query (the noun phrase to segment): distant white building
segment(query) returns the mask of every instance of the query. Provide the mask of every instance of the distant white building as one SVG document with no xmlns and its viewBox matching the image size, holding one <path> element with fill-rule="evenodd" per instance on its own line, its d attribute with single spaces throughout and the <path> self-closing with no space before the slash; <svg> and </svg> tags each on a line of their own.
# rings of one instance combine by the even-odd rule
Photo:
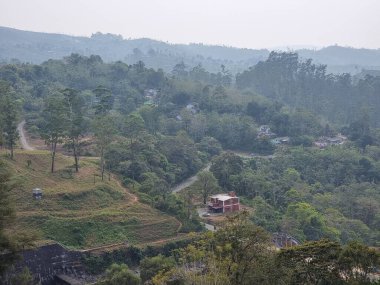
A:
<svg viewBox="0 0 380 285">
<path fill-rule="evenodd" d="M 271 131 L 270 127 L 267 125 L 263 125 L 259 127 L 257 137 L 260 138 L 270 138 L 275 136 L 276 134 L 272 132 Z"/>
<path fill-rule="evenodd" d="M 156 89 L 145 89 L 144 92 L 144 96 L 147 97 L 153 98 L 157 97 L 158 93 L 158 90 Z"/>
<path fill-rule="evenodd" d="M 194 104 L 188 104 L 186 107 L 187 111 L 188 110 L 193 114 L 199 113 L 198 112 L 198 107 Z"/>
<path fill-rule="evenodd" d="M 318 140 L 314 142 L 314 145 L 318 147 L 319 148 L 325 148 L 332 145 L 340 145 L 344 144 L 347 140 L 347 137 L 340 134 L 336 135 L 338 136 L 332 137 L 328 137 L 324 136 L 319 138 Z"/>
<path fill-rule="evenodd" d="M 273 139 L 272 138 L 271 143 L 275 145 L 288 144 L 290 142 L 290 138 L 288 137 L 277 137 Z"/>
</svg>

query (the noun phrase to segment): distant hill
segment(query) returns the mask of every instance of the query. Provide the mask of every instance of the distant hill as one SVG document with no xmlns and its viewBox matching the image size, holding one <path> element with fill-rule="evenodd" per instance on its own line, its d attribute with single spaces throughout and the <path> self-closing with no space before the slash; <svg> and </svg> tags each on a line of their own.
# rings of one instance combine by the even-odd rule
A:
<svg viewBox="0 0 380 285">
<path fill-rule="evenodd" d="M 171 44 L 146 38 L 138 39 L 124 39 L 119 35 L 97 33 L 89 37 L 80 37 L 57 34 L 44 33 L 24 31 L 0 26 L 0 62 L 10 62 L 15 59 L 22 62 L 40 63 L 49 59 L 58 59 L 76 53 L 83 55 L 99 54 L 106 61 L 123 61 L 129 64 L 142 60 L 148 67 L 161 68 L 167 71 L 171 71 L 174 65 L 182 61 L 190 68 L 201 63 L 208 71 L 215 72 L 220 71 L 222 63 L 233 73 L 242 71 L 262 60 L 266 59 L 270 51 L 266 49 L 260 50 L 198 44 Z M 331 46 L 318 50 L 302 49 L 296 50 L 302 58 L 312 58 L 315 62 L 328 65 L 328 71 L 338 73 L 349 72 L 355 74 L 360 73 L 362 69 L 371 70 L 380 70 L 380 50 L 360 49 L 336 46 Z"/>
</svg>

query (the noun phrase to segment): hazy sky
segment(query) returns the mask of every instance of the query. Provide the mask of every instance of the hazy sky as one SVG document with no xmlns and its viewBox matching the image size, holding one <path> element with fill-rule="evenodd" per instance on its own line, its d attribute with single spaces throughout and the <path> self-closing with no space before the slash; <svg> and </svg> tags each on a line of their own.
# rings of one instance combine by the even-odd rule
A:
<svg viewBox="0 0 380 285">
<path fill-rule="evenodd" d="M 125 38 L 137 38 L 146 37 L 176 43 L 200 42 L 210 44 L 221 44 L 231 46 L 253 48 L 268 48 L 299 45 L 324 46 L 336 44 L 346 46 L 374 48 L 380 48 L 380 0 L 188 0 L 106 0 L 0 0 L 0 26 L 4 26 L 33 31 L 61 33 L 73 35 L 89 36 L 96 32 L 120 34 Z"/>
</svg>

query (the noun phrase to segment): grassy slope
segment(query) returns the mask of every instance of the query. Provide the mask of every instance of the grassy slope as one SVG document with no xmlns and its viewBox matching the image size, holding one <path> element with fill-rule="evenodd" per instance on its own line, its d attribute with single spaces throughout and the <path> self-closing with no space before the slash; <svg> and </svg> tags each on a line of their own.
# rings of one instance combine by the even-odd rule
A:
<svg viewBox="0 0 380 285">
<path fill-rule="evenodd" d="M 73 173 L 71 178 L 68 169 L 73 163 L 72 158 L 58 154 L 56 161 L 56 172 L 52 174 L 49 172 L 50 156 L 47 151 L 20 151 L 15 152 L 15 160 L 8 162 L 15 175 L 18 185 L 12 192 L 17 211 L 16 228 L 24 228 L 38 231 L 42 240 L 55 240 L 67 246 L 77 248 L 85 248 L 126 241 L 133 243 L 143 243 L 173 237 L 179 225 L 177 220 L 144 204 L 137 202 L 134 196 L 129 193 L 114 179 L 101 182 L 100 177 L 96 177 L 96 181 L 94 185 L 94 173 L 99 174 L 96 159 L 86 158 L 81 159 L 81 168 L 78 174 Z M 40 202 L 32 199 L 32 190 L 35 186 L 43 189 L 43 198 Z M 30 158 L 32 164 L 28 169 L 27 162 Z"/>
</svg>

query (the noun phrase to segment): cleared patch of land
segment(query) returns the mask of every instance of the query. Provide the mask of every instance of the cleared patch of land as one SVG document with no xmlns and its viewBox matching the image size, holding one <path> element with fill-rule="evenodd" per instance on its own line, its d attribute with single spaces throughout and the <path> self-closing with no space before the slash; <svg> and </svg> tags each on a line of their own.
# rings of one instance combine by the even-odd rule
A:
<svg viewBox="0 0 380 285">
<path fill-rule="evenodd" d="M 56 164 L 56 173 L 49 173 L 50 157 L 49 152 L 41 150 L 31 151 L 17 150 L 13 161 L 5 158 L 5 154 L 1 153 L 2 159 L 6 160 L 14 174 L 15 181 L 17 186 L 10 192 L 15 203 L 17 214 L 14 230 L 23 229 L 38 232 L 41 240 L 53 240 L 73 248 L 87 248 L 122 242 L 133 244 L 148 243 L 176 236 L 179 222 L 174 218 L 137 201 L 136 197 L 127 190 L 113 176 L 109 182 L 107 175 L 102 183 L 99 175 L 97 159 L 91 158 L 82 158 L 80 172 L 76 174 L 73 168 L 73 159 L 57 153 Z M 43 190 L 43 199 L 35 200 L 32 196 L 32 189 L 37 187 Z M 28 159 L 31 163 L 28 167 Z"/>
</svg>

